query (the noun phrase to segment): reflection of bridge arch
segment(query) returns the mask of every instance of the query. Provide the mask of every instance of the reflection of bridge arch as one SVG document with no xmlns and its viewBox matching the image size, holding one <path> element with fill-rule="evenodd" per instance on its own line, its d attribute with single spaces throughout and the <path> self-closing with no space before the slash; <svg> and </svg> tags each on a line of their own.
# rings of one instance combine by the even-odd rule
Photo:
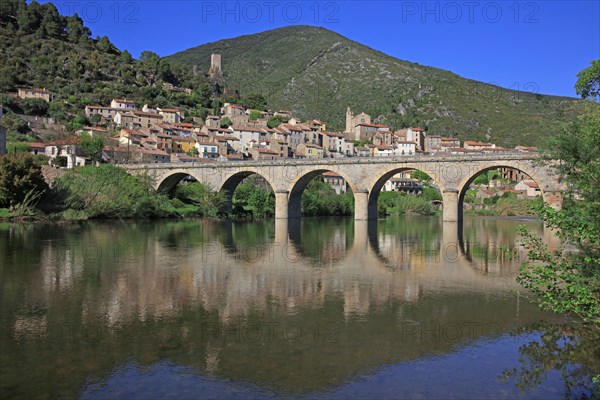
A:
<svg viewBox="0 0 600 400">
<path fill-rule="evenodd" d="M 289 193 L 288 200 L 288 218 L 300 218 L 301 216 L 302 195 L 308 184 L 315 178 L 326 172 L 333 172 L 338 174 L 343 178 L 354 194 L 355 190 L 355 186 L 352 180 L 349 179 L 344 173 L 334 169 L 321 168 L 315 169 L 314 168 L 297 171 L 296 175 L 287 177 L 289 179 L 289 183 L 287 192 Z"/>
<path fill-rule="evenodd" d="M 419 164 L 403 164 L 402 166 L 394 165 L 389 166 L 378 171 L 379 176 L 374 178 L 368 185 L 368 219 L 376 219 L 378 215 L 377 212 L 377 204 L 380 192 L 387 181 L 391 179 L 396 174 L 408 171 L 418 171 L 423 172 L 430 176 L 435 184 L 437 185 L 440 191 L 443 191 L 443 187 L 440 183 L 440 171 L 434 169 L 430 166 Z"/>
</svg>

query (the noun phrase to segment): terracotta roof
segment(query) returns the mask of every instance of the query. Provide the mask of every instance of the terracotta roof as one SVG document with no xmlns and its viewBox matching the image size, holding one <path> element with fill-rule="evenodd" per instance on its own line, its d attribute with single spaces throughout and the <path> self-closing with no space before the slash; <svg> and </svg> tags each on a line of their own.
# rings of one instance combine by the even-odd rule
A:
<svg viewBox="0 0 600 400">
<path fill-rule="evenodd" d="M 44 88 L 17 88 L 20 90 L 26 90 L 40 93 L 49 94 L 51 93 L 46 89 Z"/>
<path fill-rule="evenodd" d="M 493 145 L 489 143 L 485 143 L 474 141 L 465 141 L 464 143 L 465 145 L 474 146 L 483 146 L 488 147 L 486 146 L 491 146 Z"/>
<path fill-rule="evenodd" d="M 174 136 L 173 139 L 173 141 L 188 142 L 193 142 L 197 141 L 195 139 L 191 137 L 181 136 Z"/>
<path fill-rule="evenodd" d="M 163 156 L 167 156 L 170 155 L 161 150 L 155 149 L 140 148 L 138 151 L 145 154 L 159 155 Z"/>
<path fill-rule="evenodd" d="M 361 123 L 356 125 L 357 126 L 362 126 L 378 128 L 380 126 L 378 125 L 365 123 Z"/>
<path fill-rule="evenodd" d="M 95 109 L 108 109 L 113 110 L 111 107 L 107 106 L 102 106 L 86 105 L 86 108 Z M 114 110 L 122 110 L 120 109 L 114 109 Z"/>
<path fill-rule="evenodd" d="M 163 117 L 163 116 L 159 114 L 146 112 L 135 110 L 131 110 L 131 113 L 136 116 L 144 116 L 149 118 L 162 119 Z"/>
<path fill-rule="evenodd" d="M 259 153 L 266 154 L 272 154 L 277 155 L 280 154 L 270 149 L 260 148 L 255 148 Z"/>
<path fill-rule="evenodd" d="M 229 135 L 224 135 L 222 136 L 216 136 L 215 139 L 219 141 L 239 141 L 241 140 L 233 136 Z"/>
<path fill-rule="evenodd" d="M 534 188 L 539 188 L 539 186 L 535 181 L 529 180 L 523 180 L 522 183 L 523 183 L 529 187 Z"/>
<path fill-rule="evenodd" d="M 80 140 L 80 138 L 76 136 L 73 136 L 53 141 L 47 143 L 47 145 L 52 145 L 50 146 L 59 145 L 67 145 L 78 144 Z"/>
<path fill-rule="evenodd" d="M 340 177 L 342 176 L 338 174 L 338 173 L 330 171 L 327 171 L 322 174 L 323 176 L 334 177 Z"/>
<path fill-rule="evenodd" d="M 262 133 L 264 129 L 250 126 L 234 126 L 232 127 L 234 130 L 243 131 L 258 132 Z"/>
<path fill-rule="evenodd" d="M 29 147 L 32 148 L 44 148 L 47 146 L 43 143 L 28 143 Z"/>
</svg>

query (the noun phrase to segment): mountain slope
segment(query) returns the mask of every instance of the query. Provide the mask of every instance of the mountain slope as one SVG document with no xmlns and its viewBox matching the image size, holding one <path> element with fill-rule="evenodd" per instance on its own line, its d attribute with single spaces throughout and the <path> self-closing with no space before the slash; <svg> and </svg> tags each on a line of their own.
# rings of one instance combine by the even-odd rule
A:
<svg viewBox="0 0 600 400">
<path fill-rule="evenodd" d="M 492 141 L 500 145 L 513 146 L 517 144 L 539 145 L 547 135 L 559 133 L 561 122 L 572 119 L 580 101 L 572 98 L 551 96 L 515 91 L 463 78 L 445 70 L 423 66 L 394 58 L 350 40 L 334 32 L 321 28 L 306 26 L 292 26 L 202 45 L 173 55 L 166 59 L 197 66 L 199 70 L 208 71 L 211 53 L 220 53 L 222 57 L 222 69 L 228 86 L 246 94 L 255 92 L 264 94 L 271 108 L 289 109 L 302 118 L 319 118 L 328 121 L 333 129 L 343 130 L 346 106 L 350 106 L 355 113 L 365 111 L 378 121 L 396 128 L 418 124 L 427 127 L 430 133 Z"/>
</svg>

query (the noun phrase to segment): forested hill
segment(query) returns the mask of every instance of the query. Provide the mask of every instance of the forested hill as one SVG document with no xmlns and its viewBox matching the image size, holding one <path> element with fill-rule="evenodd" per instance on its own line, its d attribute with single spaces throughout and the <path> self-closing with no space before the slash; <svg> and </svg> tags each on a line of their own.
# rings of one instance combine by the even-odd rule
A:
<svg viewBox="0 0 600 400">
<path fill-rule="evenodd" d="M 52 3 L 40 4 L 36 2 L 27 3 L 23 0 L 1 0 L 0 5 L 0 91 L 3 95 L 2 104 L 9 102 L 5 93 L 14 92 L 19 86 L 47 88 L 54 94 L 54 101 L 48 105 L 48 109 L 37 109 L 32 112 L 55 118 L 61 121 L 82 122 L 83 107 L 87 104 L 107 105 L 112 98 L 131 98 L 141 105 L 145 103 L 158 104 L 162 106 L 187 106 L 193 111 L 211 105 L 209 84 L 203 74 L 194 75 L 190 66 L 180 66 L 162 59 L 156 54 L 150 51 L 143 52 L 139 60 L 134 60 L 129 52 L 120 50 L 106 37 L 91 38 L 91 32 L 77 15 L 70 17 L 61 15 Z M 176 91 L 163 89 L 163 83 L 193 89 L 194 93 L 190 95 Z M 9 104 L 9 108 L 18 106 Z"/>
<path fill-rule="evenodd" d="M 304 26 L 292 26 L 206 44 L 172 55 L 168 59 L 198 66 L 202 70 L 209 68 L 210 53 L 222 53 L 222 69 L 227 83 L 241 92 L 261 92 L 266 95 L 270 107 L 288 109 L 303 118 L 319 118 L 329 122 L 328 127 L 342 129 L 346 107 L 350 105 L 355 112 L 365 111 L 382 123 L 387 123 L 393 127 L 418 126 L 428 128 L 430 133 L 446 135 L 452 134 L 462 139 L 489 140 L 501 145 L 538 145 L 549 135 L 560 132 L 562 122 L 572 119 L 579 101 L 573 98 L 550 96 L 523 91 L 508 90 L 492 85 L 463 78 L 449 71 L 423 66 L 394 58 L 323 28 Z M 525 90 L 534 91 L 536 86 L 532 85 Z"/>
</svg>

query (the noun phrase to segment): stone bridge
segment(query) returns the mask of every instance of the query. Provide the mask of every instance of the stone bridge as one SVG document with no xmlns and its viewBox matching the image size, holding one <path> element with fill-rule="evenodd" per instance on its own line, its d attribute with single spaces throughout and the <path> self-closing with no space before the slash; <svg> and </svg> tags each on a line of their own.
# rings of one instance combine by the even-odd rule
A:
<svg viewBox="0 0 600 400">
<path fill-rule="evenodd" d="M 332 159 L 306 159 L 300 160 L 288 159 L 269 161 L 253 161 L 197 163 L 143 164 L 121 165 L 132 174 L 147 174 L 154 180 L 155 188 L 162 192 L 170 192 L 183 178 L 190 176 L 207 185 L 214 191 L 224 191 L 229 201 L 224 211 L 231 211 L 233 192 L 244 179 L 253 174 L 258 174 L 268 182 L 275 193 L 276 203 L 275 217 L 279 219 L 296 218 L 301 217 L 301 202 L 302 192 L 313 178 L 327 171 L 335 172 L 343 177 L 353 192 L 355 203 L 355 220 L 375 219 L 377 215 L 377 202 L 379 194 L 386 181 L 399 172 L 410 170 L 419 170 L 429 175 L 442 194 L 443 200 L 443 220 L 449 222 L 462 221 L 463 200 L 470 183 L 481 173 L 500 167 L 512 168 L 527 174 L 538 184 L 545 202 L 556 208 L 561 208 L 563 186 L 551 165 L 541 165 L 537 160 L 537 154 L 521 154 L 499 155 L 439 156 L 363 157 Z"/>
</svg>

